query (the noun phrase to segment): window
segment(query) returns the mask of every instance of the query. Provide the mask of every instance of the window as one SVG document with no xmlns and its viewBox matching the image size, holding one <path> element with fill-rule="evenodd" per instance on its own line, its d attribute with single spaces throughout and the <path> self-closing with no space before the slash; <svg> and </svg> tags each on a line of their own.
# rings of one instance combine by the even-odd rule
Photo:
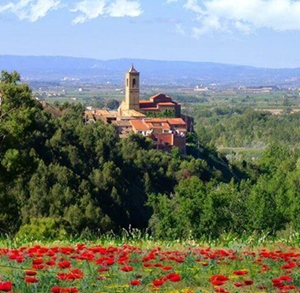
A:
<svg viewBox="0 0 300 293">
<path fill-rule="evenodd" d="M 132 87 L 135 88 L 136 84 L 136 80 L 137 79 L 133 78 L 132 83 Z"/>
<path fill-rule="evenodd" d="M 129 82 L 128 77 L 126 82 L 127 84 L 127 88 L 129 84 Z"/>
</svg>

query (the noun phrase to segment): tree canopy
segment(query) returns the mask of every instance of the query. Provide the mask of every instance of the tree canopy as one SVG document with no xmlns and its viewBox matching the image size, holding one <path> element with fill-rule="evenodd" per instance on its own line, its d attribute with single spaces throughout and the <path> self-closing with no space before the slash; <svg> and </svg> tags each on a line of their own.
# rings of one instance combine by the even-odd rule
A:
<svg viewBox="0 0 300 293">
<path fill-rule="evenodd" d="M 36 228 L 38 224 L 41 237 L 63 237 L 67 235 L 79 235 L 88 230 L 96 233 L 119 232 L 124 228 L 133 227 L 141 229 L 150 229 L 153 236 L 162 238 L 217 237 L 225 232 L 232 232 L 240 235 L 257 231 L 266 231 L 274 234 L 289 227 L 299 231 L 299 152 L 277 144 L 269 147 L 258 162 L 242 166 L 234 165 L 215 150 L 198 143 L 199 139 L 194 133 L 189 139 L 188 155 L 184 157 L 175 149 L 170 152 L 163 152 L 155 149 L 152 143 L 140 136 L 132 134 L 127 139 L 120 139 L 114 126 L 97 122 L 93 124 L 85 124 L 83 117 L 84 106 L 67 104 L 61 105 L 59 111 L 49 111 L 33 98 L 29 86 L 21 82 L 18 73 L 2 72 L 0 80 L 0 202 L 0 233 L 37 236 Z"/>
</svg>

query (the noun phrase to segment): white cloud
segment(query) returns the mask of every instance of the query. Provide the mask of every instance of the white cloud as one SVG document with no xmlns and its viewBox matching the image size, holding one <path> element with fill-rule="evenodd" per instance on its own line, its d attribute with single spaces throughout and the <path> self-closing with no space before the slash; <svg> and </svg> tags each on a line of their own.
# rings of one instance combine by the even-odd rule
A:
<svg viewBox="0 0 300 293">
<path fill-rule="evenodd" d="M 140 7 L 140 3 L 138 1 L 118 0 L 113 1 L 107 0 L 85 0 L 77 3 L 74 9 L 71 9 L 72 12 L 78 12 L 81 14 L 73 20 L 73 24 L 82 23 L 87 21 L 98 17 L 102 15 L 113 17 L 126 17 L 124 16 L 132 17 L 136 17 L 142 14 L 142 11 Z"/>
<path fill-rule="evenodd" d="M 13 13 L 14 14 L 21 20 L 29 20 L 30 22 L 34 22 L 47 15 L 50 11 L 58 8 L 61 2 L 60 0 L 20 0 L 19 2 L 15 3 L 11 2 L 5 5 L 0 6 L 0 13 L 9 12 Z"/>
<path fill-rule="evenodd" d="M 300 0 L 204 0 L 200 1 L 196 0 L 185 0 L 184 8 L 194 13 L 199 24 L 194 29 L 195 36 L 214 31 L 224 31 L 231 32 L 236 30 L 247 34 L 259 28 L 268 28 L 277 31 L 300 30 Z"/>
<path fill-rule="evenodd" d="M 116 1 L 110 4 L 107 8 L 107 12 L 109 16 L 114 17 L 123 17 L 127 16 L 132 17 L 136 17 L 142 14 L 142 9 L 141 11 L 140 3 L 137 1 L 117 0 Z"/>
<path fill-rule="evenodd" d="M 15 1 L 11 0 L 8 4 L 0 4 L 0 13 L 7 13 L 7 12 L 15 14 L 20 20 L 26 20 L 34 22 L 44 17 L 52 10 L 67 7 L 69 11 L 77 14 L 73 20 L 73 24 L 82 23 L 101 16 L 120 17 L 137 17 L 143 13 L 139 0 L 83 0 L 79 1 L 73 0 L 23 0 Z"/>
<path fill-rule="evenodd" d="M 79 12 L 80 14 L 73 21 L 74 24 L 80 23 L 84 23 L 85 21 L 99 17 L 99 16 L 104 14 L 105 7 L 106 3 L 106 0 L 85 0 L 77 3 L 74 9 L 71 9 L 72 12 Z"/>
</svg>

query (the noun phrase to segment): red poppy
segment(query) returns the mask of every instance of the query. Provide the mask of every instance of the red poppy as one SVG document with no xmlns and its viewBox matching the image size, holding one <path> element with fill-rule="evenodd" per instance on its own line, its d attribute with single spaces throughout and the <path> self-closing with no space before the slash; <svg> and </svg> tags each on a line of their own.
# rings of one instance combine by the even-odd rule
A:
<svg viewBox="0 0 300 293">
<path fill-rule="evenodd" d="M 51 292 L 54 293 L 60 293 L 61 291 L 61 287 L 59 286 L 55 286 L 51 288 Z"/>
<path fill-rule="evenodd" d="M 135 280 L 130 281 L 130 285 L 135 286 L 141 285 L 143 283 L 139 280 L 135 279 Z"/>
<path fill-rule="evenodd" d="M 210 283 L 214 286 L 221 286 L 225 284 L 227 282 L 225 281 L 219 280 L 215 280 Z"/>
<path fill-rule="evenodd" d="M 45 263 L 44 262 L 43 259 L 37 258 L 39 259 L 33 259 L 32 264 L 36 265 L 41 264 Z"/>
<path fill-rule="evenodd" d="M 288 263 L 284 265 L 283 265 L 280 267 L 284 270 L 288 269 L 292 269 L 296 267 L 297 265 L 295 263 L 291 262 L 289 263 Z"/>
<path fill-rule="evenodd" d="M 167 271 L 171 270 L 174 268 L 171 266 L 164 266 L 163 265 L 162 270 Z"/>
<path fill-rule="evenodd" d="M 160 279 L 156 279 L 152 281 L 152 284 L 157 287 L 160 286 L 162 286 L 164 284 L 164 280 Z"/>
<path fill-rule="evenodd" d="M 236 287 L 241 287 L 245 286 L 245 284 L 240 282 L 235 282 L 234 285 Z"/>
<path fill-rule="evenodd" d="M 12 283 L 8 281 L 6 282 L 0 282 L 0 291 L 5 292 L 11 291 L 12 289 Z"/>
<path fill-rule="evenodd" d="M 280 276 L 278 279 L 282 281 L 291 282 L 293 282 L 293 280 L 290 276 L 282 275 L 284 276 Z"/>
<path fill-rule="evenodd" d="M 249 286 L 250 285 L 251 285 L 255 282 L 252 280 L 244 280 L 244 284 Z"/>
<path fill-rule="evenodd" d="M 133 267 L 128 265 L 126 266 L 124 266 L 119 269 L 124 272 L 128 272 L 133 271 Z"/>
<path fill-rule="evenodd" d="M 71 266 L 71 263 L 68 261 L 63 261 L 59 263 L 58 264 L 59 268 L 63 269 L 68 268 L 72 267 Z"/>
<path fill-rule="evenodd" d="M 226 283 L 229 279 L 229 278 L 223 275 L 218 274 L 213 276 L 210 279 L 212 285 L 215 286 L 220 286 Z"/>
<path fill-rule="evenodd" d="M 244 275 L 248 274 L 248 271 L 244 270 L 236 270 L 238 271 L 234 271 L 233 274 L 238 275 Z"/>
<path fill-rule="evenodd" d="M 45 269 L 44 268 L 44 264 L 33 264 L 32 267 L 32 269 L 39 270 Z"/>
<path fill-rule="evenodd" d="M 25 277 L 25 279 L 24 279 L 26 283 L 38 283 L 39 282 L 38 279 L 37 279 L 34 277 L 27 276 L 29 277 Z"/>
<path fill-rule="evenodd" d="M 177 282 L 181 281 L 181 276 L 178 274 L 174 274 L 173 276 L 168 279 L 172 282 Z"/>
<path fill-rule="evenodd" d="M 210 279 L 210 281 L 214 281 L 216 280 L 221 281 L 225 281 L 225 282 L 229 280 L 229 278 L 227 276 L 218 274 L 217 275 L 213 275 Z"/>
</svg>

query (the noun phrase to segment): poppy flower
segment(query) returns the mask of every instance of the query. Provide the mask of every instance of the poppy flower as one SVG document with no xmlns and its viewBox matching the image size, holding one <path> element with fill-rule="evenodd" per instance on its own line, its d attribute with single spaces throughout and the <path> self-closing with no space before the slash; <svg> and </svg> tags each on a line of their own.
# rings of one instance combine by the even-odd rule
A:
<svg viewBox="0 0 300 293">
<path fill-rule="evenodd" d="M 236 287 L 241 287 L 245 286 L 245 284 L 240 282 L 235 282 L 234 285 Z"/>
<path fill-rule="evenodd" d="M 43 259 L 37 258 L 39 259 L 33 259 L 32 264 L 35 265 L 43 264 L 44 263 Z"/>
<path fill-rule="evenodd" d="M 244 270 L 237 270 L 233 272 L 233 274 L 238 275 L 244 275 L 248 274 L 248 271 Z"/>
<path fill-rule="evenodd" d="M 250 285 L 251 285 L 255 282 L 252 280 L 244 280 L 244 284 L 249 286 Z"/>
<path fill-rule="evenodd" d="M 51 292 L 54 293 L 60 293 L 61 291 L 61 287 L 59 286 L 55 286 L 51 288 Z"/>
<path fill-rule="evenodd" d="M 227 276 L 218 274 L 217 275 L 213 275 L 210 279 L 211 283 L 213 281 L 219 280 L 217 281 L 225 281 L 225 282 L 229 280 L 229 278 Z"/>
<path fill-rule="evenodd" d="M 284 276 L 280 276 L 278 279 L 282 281 L 291 282 L 293 282 L 293 280 L 290 276 L 282 275 Z"/>
<path fill-rule="evenodd" d="M 72 267 L 71 266 L 71 263 L 68 261 L 63 261 L 59 263 L 58 264 L 59 268 L 63 269 L 68 268 Z"/>
<path fill-rule="evenodd" d="M 212 285 L 215 286 L 220 286 L 225 284 L 229 279 L 228 277 L 223 275 L 218 274 L 213 276 L 210 279 Z"/>
<path fill-rule="evenodd" d="M 8 292 L 12 290 L 12 283 L 8 281 L 6 282 L 0 282 L 0 291 L 4 292 Z"/>
<path fill-rule="evenodd" d="M 215 280 L 210 283 L 214 286 L 221 286 L 225 284 L 227 282 L 225 281 L 219 280 Z"/>
<path fill-rule="evenodd" d="M 25 279 L 24 279 L 26 283 L 38 283 L 39 282 L 38 279 L 35 278 L 35 277 L 27 276 L 29 277 L 25 277 Z"/>
<path fill-rule="evenodd" d="M 130 285 L 135 286 L 141 285 L 143 283 L 139 280 L 135 279 L 136 280 L 132 280 L 130 281 Z"/>
<path fill-rule="evenodd" d="M 181 276 L 178 274 L 174 274 L 173 276 L 168 279 L 172 282 L 177 282 L 181 281 Z"/>
<path fill-rule="evenodd" d="M 284 265 L 281 266 L 281 267 L 283 270 L 292 269 L 296 267 L 296 264 L 292 262 L 288 263 Z"/>
<path fill-rule="evenodd" d="M 163 265 L 162 270 L 167 271 L 171 270 L 174 268 L 171 266 L 164 266 Z"/>
<path fill-rule="evenodd" d="M 152 281 L 152 284 L 157 287 L 160 286 L 162 286 L 164 284 L 164 280 L 160 279 L 156 279 Z"/>
<path fill-rule="evenodd" d="M 126 266 L 124 266 L 119 269 L 124 272 L 128 272 L 133 271 L 133 267 L 128 265 Z"/>
</svg>

